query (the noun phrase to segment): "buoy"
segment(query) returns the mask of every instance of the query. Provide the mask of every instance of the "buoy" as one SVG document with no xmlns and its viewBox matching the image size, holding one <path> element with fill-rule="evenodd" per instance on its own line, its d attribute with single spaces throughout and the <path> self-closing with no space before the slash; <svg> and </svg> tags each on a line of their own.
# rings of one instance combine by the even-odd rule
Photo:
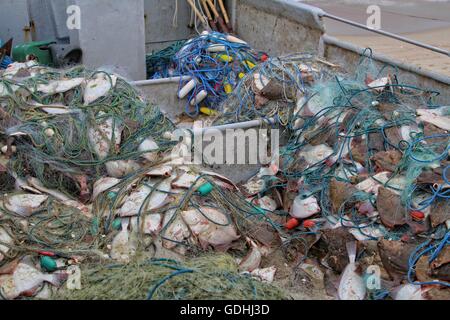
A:
<svg viewBox="0 0 450 320">
<path fill-rule="evenodd" d="M 255 67 L 256 65 L 250 61 L 246 60 L 245 62 L 246 64 L 249 68 L 250 69 L 256 68 Z"/>
<path fill-rule="evenodd" d="M 201 102 L 206 98 L 208 94 L 206 90 L 201 90 L 194 99 L 191 100 L 190 105 L 193 106 L 197 105 Z"/>
<path fill-rule="evenodd" d="M 213 188 L 213 185 L 211 183 L 207 182 L 199 187 L 197 191 L 199 192 L 201 196 L 205 196 L 212 192 Z"/>
<path fill-rule="evenodd" d="M 294 218 L 293 218 L 289 220 L 288 220 L 286 224 L 285 223 L 285 228 L 289 230 L 295 229 L 300 223 L 298 219 Z"/>
<path fill-rule="evenodd" d="M 192 79 L 179 91 L 178 96 L 181 100 L 182 99 L 190 92 L 195 88 L 196 84 L 196 80 L 194 79 Z"/>
<path fill-rule="evenodd" d="M 269 56 L 268 55 L 264 53 L 264 54 L 261 55 L 261 61 L 264 62 L 268 60 L 269 58 Z"/>
<path fill-rule="evenodd" d="M 55 260 L 48 256 L 41 256 L 40 260 L 40 264 L 42 269 L 48 272 L 53 272 L 57 270 L 57 264 Z"/>
<path fill-rule="evenodd" d="M 216 111 L 206 107 L 201 107 L 200 110 L 200 112 L 204 114 L 209 116 L 216 115 L 217 115 L 217 112 Z"/>
<path fill-rule="evenodd" d="M 233 57 L 230 56 L 225 54 L 222 54 L 217 57 L 221 60 L 221 61 L 231 63 L 233 61 Z"/>
<path fill-rule="evenodd" d="M 230 94 L 233 92 L 233 89 L 231 85 L 232 84 L 228 84 L 228 83 L 224 85 L 224 89 L 225 93 Z"/>
<path fill-rule="evenodd" d="M 121 219 L 118 218 L 114 220 L 112 224 L 112 228 L 115 230 L 120 230 L 121 228 Z"/>
<path fill-rule="evenodd" d="M 56 132 L 52 129 L 51 128 L 47 128 L 44 132 L 47 137 L 53 137 L 55 133 Z"/>
<path fill-rule="evenodd" d="M 108 199 L 113 200 L 117 197 L 117 192 L 112 191 L 108 193 L 107 196 Z"/>
<path fill-rule="evenodd" d="M 234 36 L 230 35 L 229 35 L 225 38 L 230 42 L 237 43 L 247 45 L 247 42 L 244 41 Z"/>
<path fill-rule="evenodd" d="M 303 223 L 303 227 L 308 228 L 306 229 L 310 229 L 316 226 L 316 223 L 312 220 L 305 220 Z"/>
<path fill-rule="evenodd" d="M 223 45 L 219 45 L 215 44 L 217 45 L 212 45 L 207 48 L 206 51 L 211 53 L 218 52 L 222 52 L 226 51 L 226 47 Z"/>
<path fill-rule="evenodd" d="M 413 220 L 418 221 L 423 221 L 425 217 L 425 214 L 423 212 L 419 211 L 412 211 L 410 214 L 413 219 Z"/>
</svg>

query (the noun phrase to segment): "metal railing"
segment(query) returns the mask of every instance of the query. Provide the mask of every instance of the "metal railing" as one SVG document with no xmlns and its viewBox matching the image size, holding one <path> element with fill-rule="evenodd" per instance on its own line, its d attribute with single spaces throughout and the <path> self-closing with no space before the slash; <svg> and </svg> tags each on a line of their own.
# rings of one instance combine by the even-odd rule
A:
<svg viewBox="0 0 450 320">
<path fill-rule="evenodd" d="M 350 25 L 369 31 L 383 35 L 401 41 L 420 47 L 442 54 L 450 57 L 450 51 L 423 43 L 415 40 L 411 39 L 389 32 L 381 30 L 378 30 L 370 28 L 365 25 L 346 19 L 326 13 L 325 11 L 321 10 L 319 16 L 328 18 L 337 21 Z"/>
</svg>

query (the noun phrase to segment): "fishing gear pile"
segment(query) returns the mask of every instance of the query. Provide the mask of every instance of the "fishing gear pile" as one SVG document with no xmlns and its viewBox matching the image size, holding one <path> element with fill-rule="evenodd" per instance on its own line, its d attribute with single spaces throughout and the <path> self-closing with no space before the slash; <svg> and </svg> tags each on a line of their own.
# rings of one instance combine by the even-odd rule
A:
<svg viewBox="0 0 450 320">
<path fill-rule="evenodd" d="M 109 264 L 113 261 L 138 264 L 145 260 L 168 256 L 181 260 L 201 256 L 212 251 L 229 251 L 232 247 L 240 273 L 247 272 L 247 277 L 234 272 L 216 277 L 235 277 L 232 282 L 236 289 L 249 290 L 260 286 L 253 281 L 272 282 L 276 270 L 272 268 L 260 268 L 262 254 L 256 250 L 256 238 L 263 237 L 267 243 L 277 240 L 277 230 L 270 230 L 272 221 L 257 207 L 238 195 L 239 188 L 225 177 L 185 163 L 179 152 L 184 149 L 186 142 L 172 141 L 174 126 L 158 108 L 147 103 L 127 81 L 114 74 L 103 71 L 90 71 L 79 67 L 67 70 L 53 70 L 30 61 L 22 64 L 14 64 L 3 72 L 0 79 L 1 126 L 2 152 L 2 194 L 0 210 L 0 292 L 3 298 L 10 299 L 29 297 L 50 298 L 55 287 L 65 286 L 67 290 L 81 290 L 95 283 L 81 283 L 80 264 L 91 263 Z M 268 294 L 277 288 L 267 285 Z M 212 285 L 218 283 L 211 274 Z M 269 231 L 259 232 L 262 227 Z M 261 290 L 260 298 L 266 297 Z M 256 260 L 250 259 L 256 253 Z"/>
<path fill-rule="evenodd" d="M 216 124 L 257 119 L 263 119 L 282 128 L 289 139 L 275 155 L 271 166 L 264 169 L 246 184 L 246 188 L 263 197 L 268 197 L 277 202 L 276 209 L 286 212 L 285 228 L 292 235 L 284 244 L 290 246 L 301 240 L 303 249 L 297 252 L 299 264 L 315 255 L 317 265 L 344 274 L 335 294 L 341 299 L 430 298 L 450 297 L 447 253 L 450 222 L 449 192 L 450 108 L 434 103 L 438 92 L 402 83 L 395 70 L 385 67 L 379 71 L 370 56 L 364 54 L 354 74 L 347 74 L 337 66 L 310 55 L 301 54 L 272 59 L 258 66 L 244 78 L 230 98 L 223 102 L 223 114 L 217 117 Z M 375 291 L 368 291 L 364 277 L 356 272 L 356 256 L 361 264 L 375 257 L 382 272 L 382 285 Z M 411 251 L 418 246 L 419 253 Z M 368 270 L 365 278 L 371 278 Z"/>
<path fill-rule="evenodd" d="M 282 290 L 269 284 L 240 273 L 235 261 L 230 255 L 216 254 L 194 259 L 184 264 L 171 259 L 152 259 L 143 263 L 123 265 L 87 265 L 82 270 L 82 283 L 92 283 L 92 285 L 82 290 L 63 290 L 58 298 L 65 300 L 158 300 L 243 300 L 247 299 L 256 300 L 279 300 L 288 298 Z"/>
<path fill-rule="evenodd" d="M 210 32 L 206 31 L 198 37 L 188 40 L 185 44 L 176 54 L 173 58 L 173 63 L 176 67 L 176 71 L 172 74 L 188 77 L 186 81 L 180 80 L 178 96 L 181 99 L 187 98 L 188 101 L 184 112 L 191 117 L 196 117 L 201 113 L 208 115 L 214 114 L 216 111 L 220 111 L 220 104 L 231 94 L 242 78 L 256 66 L 256 64 L 267 59 L 267 55 L 252 50 L 246 42 L 233 36 L 216 32 Z"/>
<path fill-rule="evenodd" d="M 147 79 L 156 79 L 173 77 L 178 75 L 176 72 L 176 65 L 174 61 L 173 62 L 174 57 L 178 52 L 184 45 L 186 41 L 178 41 L 164 49 L 156 52 L 152 52 L 151 54 L 147 54 L 146 59 L 147 75 Z"/>
<path fill-rule="evenodd" d="M 174 126 L 157 107 L 148 104 L 128 82 L 113 73 L 83 69 L 54 70 L 31 63 L 13 64 L 0 74 L 0 137 L 3 144 L 0 166 L 0 293 L 3 298 L 124 299 L 183 299 L 228 298 L 280 299 L 298 297 L 299 291 L 323 292 L 321 299 L 328 296 L 343 299 L 448 299 L 450 295 L 448 266 L 450 225 L 449 192 L 450 108 L 435 103 L 438 92 L 408 84 L 390 67 L 378 68 L 369 55 L 363 54 L 355 72 L 347 73 L 337 65 L 310 54 L 296 54 L 261 61 L 248 45 L 222 34 L 206 33 L 186 43 L 174 57 L 180 75 L 189 75 L 192 79 L 180 85 L 180 93 L 188 94 L 197 115 L 203 103 L 213 104 L 217 113 L 213 118 L 216 125 L 253 120 L 281 129 L 284 141 L 279 150 L 270 150 L 271 161 L 248 180 L 244 179 L 239 183 L 191 162 L 192 141 L 195 137 L 189 129 L 180 141 Z M 204 100 L 196 101 L 202 90 L 207 94 Z"/>
</svg>

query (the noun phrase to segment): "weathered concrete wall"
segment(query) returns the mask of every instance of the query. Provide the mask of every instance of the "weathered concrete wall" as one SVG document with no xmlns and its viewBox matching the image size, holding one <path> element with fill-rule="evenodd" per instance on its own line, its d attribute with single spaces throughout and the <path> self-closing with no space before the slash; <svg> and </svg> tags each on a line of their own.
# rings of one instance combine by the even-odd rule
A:
<svg viewBox="0 0 450 320">
<path fill-rule="evenodd" d="M 22 44 L 25 40 L 24 27 L 29 26 L 29 17 L 28 13 L 27 0 L 0 0 L 0 38 L 5 42 L 11 38 L 14 38 L 14 45 Z"/>
<path fill-rule="evenodd" d="M 402 63 L 385 56 L 373 53 L 373 61 L 376 67 L 380 69 L 386 65 L 392 66 L 398 70 L 397 75 L 401 83 L 409 84 L 415 86 L 440 92 L 440 95 L 437 97 L 436 102 L 442 104 L 450 105 L 450 77 L 445 76 L 426 71 L 412 65 Z M 324 45 L 324 50 L 323 54 L 326 59 L 344 66 L 345 70 L 349 72 L 356 72 L 361 55 L 365 49 L 336 39 L 325 35 L 323 39 Z"/>
<path fill-rule="evenodd" d="M 185 0 L 145 0 L 145 27 L 146 49 L 147 52 L 151 52 L 154 50 L 160 50 L 167 47 L 169 41 L 174 41 L 188 38 L 192 34 L 193 30 L 188 27 L 190 20 L 190 11 L 189 6 Z M 173 17 L 177 17 L 175 22 Z"/>
<path fill-rule="evenodd" d="M 323 23 L 316 16 L 314 7 L 309 6 L 290 0 L 239 0 L 236 4 L 236 10 L 235 15 L 237 32 L 239 36 L 250 43 L 254 47 L 266 51 L 270 54 L 275 55 L 281 55 L 296 52 L 301 52 L 308 51 L 317 52 L 319 46 L 320 38 L 324 31 Z"/>
<path fill-rule="evenodd" d="M 78 32 L 79 44 L 83 51 L 83 63 L 88 66 L 94 68 L 105 66 L 109 66 L 113 67 L 121 74 L 133 80 L 146 79 L 145 54 L 144 0 L 73 0 L 74 4 L 80 6 L 81 12 L 81 28 Z"/>
<path fill-rule="evenodd" d="M 340 64 L 350 72 L 354 71 L 364 49 L 335 39 L 325 35 L 326 31 L 321 17 L 323 10 L 299 3 L 293 0 L 236 0 L 234 18 L 237 31 L 240 37 L 252 44 L 255 48 L 266 51 L 273 55 L 280 55 L 304 51 L 314 51 L 329 60 Z M 401 63 L 375 53 L 373 57 L 380 68 L 386 64 L 397 66 L 401 81 L 423 88 L 434 89 L 441 92 L 436 102 L 446 104 L 450 104 L 450 78 L 434 73 L 425 71 L 411 65 Z M 229 8 L 233 7 L 232 3 Z"/>
</svg>

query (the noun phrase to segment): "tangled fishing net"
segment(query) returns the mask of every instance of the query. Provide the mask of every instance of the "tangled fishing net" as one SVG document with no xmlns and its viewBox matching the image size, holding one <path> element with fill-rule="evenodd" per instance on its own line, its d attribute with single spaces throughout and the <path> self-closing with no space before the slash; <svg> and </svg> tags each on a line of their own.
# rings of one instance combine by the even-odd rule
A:
<svg viewBox="0 0 450 320">
<path fill-rule="evenodd" d="M 4 114 L 1 132 L 9 137 L 14 137 L 16 150 L 8 164 L 10 172 L 15 173 L 20 180 L 30 176 L 39 179 L 47 188 L 56 189 L 70 196 L 79 197 L 84 201 L 88 200 L 90 187 L 95 179 L 106 174 L 105 164 L 122 160 L 138 160 L 142 153 L 137 150 L 143 140 L 151 138 L 158 144 L 160 152 L 170 148 L 171 142 L 161 137 L 163 133 L 174 128 L 171 122 L 163 116 L 159 109 L 143 101 L 134 88 L 126 80 L 102 71 L 92 72 L 79 67 L 62 72 L 35 66 L 30 68 L 31 77 L 10 79 L 2 78 L 0 84 L 4 91 L 0 98 Z M 83 84 L 91 85 L 95 101 L 87 100 L 92 98 L 83 93 Z M 101 85 L 107 89 L 106 94 L 98 96 L 96 90 L 102 91 Z"/>
<path fill-rule="evenodd" d="M 289 299 L 281 289 L 248 276 L 239 274 L 237 264 L 231 256 L 227 255 L 215 254 L 193 259 L 185 263 L 181 263 L 167 259 L 155 259 L 142 263 L 131 263 L 127 265 L 85 265 L 82 270 L 82 281 L 83 289 L 74 291 L 61 291 L 58 299 L 83 300 L 180 300 L 272 300 Z"/>
<path fill-rule="evenodd" d="M 194 117 L 203 106 L 215 109 L 214 124 L 260 119 L 284 132 L 286 141 L 269 166 L 265 166 L 250 180 L 237 185 L 225 177 L 186 162 L 174 152 L 190 147 L 187 141 L 172 141 L 170 133 L 176 128 L 157 108 L 147 103 L 131 85 L 114 74 L 77 68 L 61 71 L 30 65 L 7 70 L 0 79 L 1 135 L 5 157 L 0 172 L 3 197 L 0 209 L 0 267 L 8 266 L 25 255 L 40 256 L 48 254 L 64 261 L 63 270 L 70 261 L 81 261 L 83 290 L 60 289 L 57 296 L 64 299 L 282 299 L 287 297 L 276 287 L 260 281 L 255 274 L 270 266 L 270 282 L 279 268 L 296 275 L 316 267 L 311 277 L 320 276 L 320 265 L 341 274 L 348 263 L 346 243 L 359 241 L 359 263 L 374 258 L 391 278 L 417 285 L 435 280 L 438 288 L 448 286 L 445 255 L 448 249 L 449 193 L 449 109 L 434 102 L 438 92 L 404 83 L 393 68 L 377 68 L 370 55 L 363 55 L 355 73 L 350 75 L 336 65 L 309 54 L 298 54 L 265 60 L 245 43 L 214 33 L 208 33 L 162 53 L 168 57 L 160 67 L 149 61 L 157 73 L 176 67 L 176 74 L 190 76 L 194 81 L 186 112 Z M 398 252 L 409 252 L 404 246 L 414 248 L 400 272 L 389 264 Z M 364 295 L 373 298 L 387 297 L 380 291 Z M 207 93 L 205 100 L 196 100 L 202 89 Z M 369 241 L 375 241 L 377 250 L 369 252 Z M 20 297 L 23 292 L 8 292 L 7 297 Z M 4 280 L 8 275 L 0 275 L 0 289 Z M 14 273 L 28 267 L 23 263 Z"/>
</svg>

